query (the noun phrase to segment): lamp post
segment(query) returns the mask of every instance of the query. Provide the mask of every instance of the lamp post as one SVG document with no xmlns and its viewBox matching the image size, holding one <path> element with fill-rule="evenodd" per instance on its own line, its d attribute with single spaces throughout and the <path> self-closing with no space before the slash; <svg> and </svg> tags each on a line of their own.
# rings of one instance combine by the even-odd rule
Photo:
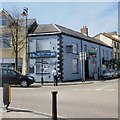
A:
<svg viewBox="0 0 120 120">
<path fill-rule="evenodd" d="M 26 35 L 25 48 L 25 69 L 24 67 L 25 71 L 24 69 L 24 74 L 28 74 L 28 41 L 27 37 L 28 33 L 28 26 L 27 28 L 28 20 L 28 9 L 29 8 L 25 7 L 24 6 L 22 16 L 25 16 L 26 24 Z"/>
</svg>

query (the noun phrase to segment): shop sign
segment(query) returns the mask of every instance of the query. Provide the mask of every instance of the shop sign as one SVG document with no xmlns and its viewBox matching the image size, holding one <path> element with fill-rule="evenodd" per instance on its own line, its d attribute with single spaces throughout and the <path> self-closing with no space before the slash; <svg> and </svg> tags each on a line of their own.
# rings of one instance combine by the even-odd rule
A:
<svg viewBox="0 0 120 120">
<path fill-rule="evenodd" d="M 96 56 L 96 49 L 94 48 L 92 48 L 89 50 L 88 51 L 89 56 Z"/>
<path fill-rule="evenodd" d="M 30 58 L 47 58 L 56 57 L 56 52 L 34 52 L 30 53 Z"/>
</svg>

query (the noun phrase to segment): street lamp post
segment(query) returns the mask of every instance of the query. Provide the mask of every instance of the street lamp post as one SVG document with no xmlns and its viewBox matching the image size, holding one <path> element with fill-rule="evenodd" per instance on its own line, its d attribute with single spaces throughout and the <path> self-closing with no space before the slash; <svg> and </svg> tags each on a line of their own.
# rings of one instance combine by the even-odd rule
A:
<svg viewBox="0 0 120 120">
<path fill-rule="evenodd" d="M 26 7 L 24 8 L 23 9 L 22 17 L 23 16 L 27 17 L 26 18 L 26 35 L 25 48 L 25 67 L 24 70 L 25 68 L 24 74 L 28 74 L 28 37 L 27 39 L 28 31 L 28 26 L 27 28 L 28 20 L 28 8 Z"/>
</svg>

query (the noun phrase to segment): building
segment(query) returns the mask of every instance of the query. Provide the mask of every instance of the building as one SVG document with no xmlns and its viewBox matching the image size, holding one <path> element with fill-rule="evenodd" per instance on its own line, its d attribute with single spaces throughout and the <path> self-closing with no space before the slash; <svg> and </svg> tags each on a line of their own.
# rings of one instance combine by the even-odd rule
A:
<svg viewBox="0 0 120 120">
<path fill-rule="evenodd" d="M 113 55 L 112 59 L 113 58 L 111 62 L 112 62 L 114 68 L 116 69 L 120 69 L 120 39 L 118 35 L 117 36 L 117 32 L 113 32 L 107 33 L 103 32 L 105 33 L 101 33 L 95 36 L 94 38 L 99 40 L 103 42 L 109 46 L 111 46 L 113 50 L 112 51 L 112 57 Z"/>
<path fill-rule="evenodd" d="M 13 23 L 17 20 L 10 15 L 12 14 L 10 14 L 4 9 L 0 11 L 0 22 L 1 20 L 0 28 L 1 32 L 0 33 L 1 34 L 0 37 L 0 66 L 4 67 L 8 67 L 13 68 L 15 67 L 15 55 L 14 48 L 15 46 L 13 44 L 14 40 L 13 42 L 13 36 L 12 36 L 10 31 L 6 28 L 9 28 L 10 23 Z M 19 19 L 18 24 L 22 25 L 21 26 L 21 29 L 17 31 L 19 32 L 18 36 L 18 40 L 17 45 L 18 43 L 18 70 L 22 72 L 23 70 L 24 72 L 23 65 L 23 64 L 25 60 L 25 49 L 26 51 L 25 44 L 26 28 L 26 20 L 24 19 Z M 37 24 L 35 19 L 28 19 L 27 22 L 28 33 L 30 33 L 36 28 Z"/>
<path fill-rule="evenodd" d="M 62 81 L 70 81 L 91 78 L 94 76 L 95 79 L 97 79 L 97 76 L 101 76 L 104 69 L 111 68 L 112 66 L 110 62 L 112 59 L 112 47 L 99 40 L 97 40 L 81 33 L 64 27 L 56 24 L 42 24 L 37 26 L 37 27 L 33 33 L 28 35 L 29 47 L 29 51 L 28 49 L 29 55 L 29 75 L 34 76 L 37 82 L 41 82 L 42 78 L 45 83 L 47 81 L 52 82 L 53 80 L 52 71 L 54 67 L 56 67 L 61 76 L 60 76 Z M 103 62 L 103 58 L 107 60 L 109 64 L 104 64 Z"/>
</svg>

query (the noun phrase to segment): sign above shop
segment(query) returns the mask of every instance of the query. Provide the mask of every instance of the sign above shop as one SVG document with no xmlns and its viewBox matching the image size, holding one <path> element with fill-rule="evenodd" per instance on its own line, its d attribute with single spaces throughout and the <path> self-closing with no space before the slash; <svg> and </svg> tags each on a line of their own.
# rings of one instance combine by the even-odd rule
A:
<svg viewBox="0 0 120 120">
<path fill-rule="evenodd" d="M 47 58 L 56 57 L 56 52 L 31 52 L 30 54 L 30 58 Z"/>
</svg>

